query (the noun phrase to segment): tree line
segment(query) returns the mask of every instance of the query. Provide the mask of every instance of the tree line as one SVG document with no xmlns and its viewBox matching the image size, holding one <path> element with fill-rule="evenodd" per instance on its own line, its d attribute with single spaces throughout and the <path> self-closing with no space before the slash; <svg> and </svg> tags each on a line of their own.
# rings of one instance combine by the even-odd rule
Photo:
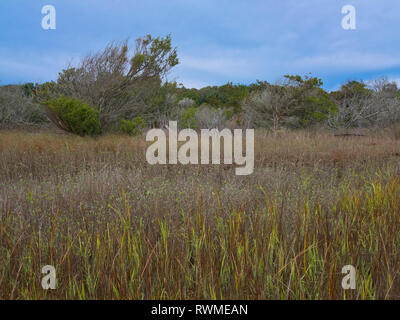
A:
<svg viewBox="0 0 400 320">
<path fill-rule="evenodd" d="M 199 89 L 189 89 L 176 82 L 167 80 L 168 72 L 179 63 L 177 48 L 172 46 L 171 36 L 153 38 L 149 35 L 137 39 L 132 49 L 127 40 L 121 43 L 113 42 L 97 53 L 85 56 L 76 66 L 70 65 L 59 73 L 57 80 L 40 84 L 11 85 L 0 87 L 0 128 L 54 125 L 65 131 L 80 135 L 97 135 L 108 132 L 120 132 L 132 135 L 140 134 L 145 128 L 162 127 L 170 120 L 177 120 L 180 127 L 197 129 L 230 127 L 255 128 L 266 128 L 276 133 L 283 128 L 327 127 L 332 129 L 363 127 L 384 128 L 400 122 L 400 91 L 395 82 L 391 82 L 384 78 L 372 81 L 349 81 L 341 86 L 339 90 L 328 92 L 323 89 L 323 80 L 311 75 L 285 75 L 278 82 L 257 81 L 249 85 L 228 83 L 220 86 L 209 86 Z"/>
</svg>

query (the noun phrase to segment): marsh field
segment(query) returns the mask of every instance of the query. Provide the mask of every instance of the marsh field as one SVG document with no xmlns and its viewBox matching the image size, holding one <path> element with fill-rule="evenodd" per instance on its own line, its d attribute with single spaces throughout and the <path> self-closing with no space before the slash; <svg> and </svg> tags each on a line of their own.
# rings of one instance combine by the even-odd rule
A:
<svg viewBox="0 0 400 320">
<path fill-rule="evenodd" d="M 45 132 L 0 131 L 0 299 L 400 299 L 400 141 L 386 131 L 369 133 L 365 136 L 338 137 L 330 133 L 299 131 L 283 133 L 278 136 L 256 131 L 254 174 L 237 177 L 234 165 L 149 165 L 145 160 L 146 142 L 144 136 L 105 135 L 98 138 L 91 138 Z M 47 264 L 56 268 L 57 286 L 55 290 L 44 290 L 41 285 L 42 269 Z M 344 265 L 353 265 L 356 270 L 356 289 L 343 290 L 342 284 Z"/>
</svg>

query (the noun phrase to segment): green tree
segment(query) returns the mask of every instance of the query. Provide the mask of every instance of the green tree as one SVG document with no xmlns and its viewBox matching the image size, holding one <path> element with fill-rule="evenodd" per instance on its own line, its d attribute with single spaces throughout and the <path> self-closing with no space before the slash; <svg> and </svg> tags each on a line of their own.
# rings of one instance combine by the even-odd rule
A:
<svg viewBox="0 0 400 320">
<path fill-rule="evenodd" d="M 322 84 L 322 80 L 318 78 L 306 76 L 304 78 L 298 75 L 294 76 L 286 75 L 281 81 L 275 84 L 270 84 L 267 82 L 258 82 L 246 104 L 247 113 L 252 113 L 254 125 L 270 127 L 274 133 L 280 130 L 282 124 L 298 127 L 304 127 L 328 118 L 329 114 L 336 112 L 336 106 L 330 99 L 328 93 L 321 88 Z"/>
<path fill-rule="evenodd" d="M 192 106 L 187 109 L 183 111 L 181 119 L 182 122 L 181 127 L 184 128 L 190 128 L 195 129 L 196 127 L 196 118 L 197 108 L 193 106 Z"/>
</svg>

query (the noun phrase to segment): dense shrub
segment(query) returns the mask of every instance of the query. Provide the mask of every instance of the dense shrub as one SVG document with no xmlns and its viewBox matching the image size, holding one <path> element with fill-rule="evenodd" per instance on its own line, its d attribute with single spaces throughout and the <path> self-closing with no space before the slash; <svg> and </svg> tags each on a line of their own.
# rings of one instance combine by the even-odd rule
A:
<svg viewBox="0 0 400 320">
<path fill-rule="evenodd" d="M 196 118 L 197 108 L 193 106 L 191 106 L 183 111 L 181 118 L 181 127 L 184 128 L 192 128 L 192 129 L 196 128 Z"/>
<path fill-rule="evenodd" d="M 133 136 L 140 135 L 145 127 L 146 123 L 142 117 L 137 117 L 130 120 L 121 119 L 121 131 L 126 134 Z"/>
<path fill-rule="evenodd" d="M 64 130 L 81 136 L 90 135 L 96 135 L 100 133 L 99 112 L 87 104 L 75 98 L 70 98 L 63 96 L 47 101 L 45 104 L 50 118 L 58 127 Z"/>
</svg>

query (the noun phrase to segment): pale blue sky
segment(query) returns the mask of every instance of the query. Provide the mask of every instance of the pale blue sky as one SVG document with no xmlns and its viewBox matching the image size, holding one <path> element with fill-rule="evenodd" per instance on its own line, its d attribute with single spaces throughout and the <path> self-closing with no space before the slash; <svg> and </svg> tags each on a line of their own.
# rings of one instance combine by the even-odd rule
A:
<svg viewBox="0 0 400 320">
<path fill-rule="evenodd" d="M 231 81 L 235 83 L 252 83 L 255 79 L 273 81 L 285 74 L 305 74 L 309 72 L 324 79 L 326 89 L 334 89 L 347 80 L 372 78 L 386 76 L 390 79 L 400 80 L 400 0 L 262 0 L 243 1 L 239 0 L 150 0 L 146 1 L 121 0 L 0 0 L 0 84 L 32 82 L 42 82 L 56 79 L 58 72 L 70 62 L 75 62 L 87 53 L 99 50 L 112 40 L 134 39 L 148 33 L 154 36 L 171 34 L 181 62 L 169 76 L 188 87 L 200 87 L 208 85 L 218 85 Z M 41 28 L 42 7 L 49 4 L 54 5 L 57 11 L 57 29 L 45 31 Z M 341 9 L 346 4 L 354 5 L 357 11 L 357 30 L 346 30 L 341 27 L 342 14 Z"/>
</svg>

